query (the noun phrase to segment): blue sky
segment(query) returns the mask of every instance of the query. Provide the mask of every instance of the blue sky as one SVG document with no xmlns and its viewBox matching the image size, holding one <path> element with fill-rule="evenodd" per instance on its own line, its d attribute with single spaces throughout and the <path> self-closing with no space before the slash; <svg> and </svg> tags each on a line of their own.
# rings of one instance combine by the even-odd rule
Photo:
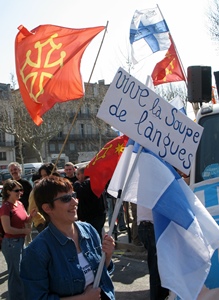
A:
<svg viewBox="0 0 219 300">
<path fill-rule="evenodd" d="M 39 0 L 35 1 L 23 0 L 16 1 L 12 0 L 6 0 L 1 7 L 1 15 L 0 38 L 1 43 L 0 68 L 0 83 L 10 83 L 10 73 L 16 75 L 15 71 L 14 54 L 14 40 L 18 32 L 17 27 L 22 24 L 29 30 L 43 24 L 50 24 L 74 28 L 83 28 L 104 25 L 109 21 L 108 28 L 98 60 L 92 77 L 90 82 L 96 82 L 104 78 L 106 83 L 110 83 L 119 67 L 125 67 L 129 52 L 129 41 L 128 37 L 131 19 L 135 10 L 148 8 L 158 4 L 163 15 L 168 25 L 176 46 L 183 65 L 186 72 L 188 66 L 197 65 L 205 65 L 212 66 L 212 71 L 219 71 L 217 64 L 218 57 L 215 50 L 216 46 L 212 44 L 205 24 L 206 22 L 205 10 L 207 10 L 208 0 L 191 0 L 188 6 L 184 1 L 168 0 L 149 1 L 135 0 L 113 0 L 109 1 L 99 0 L 83 0 L 79 1 L 73 0 Z M 103 35 L 102 31 L 91 43 L 86 50 L 82 60 L 81 67 L 82 76 L 84 81 L 88 81 Z M 130 72 L 136 77 L 144 82 L 146 75 L 150 75 L 156 63 L 164 57 L 165 53 L 157 53 L 147 58 L 143 63 L 138 65 Z"/>
</svg>

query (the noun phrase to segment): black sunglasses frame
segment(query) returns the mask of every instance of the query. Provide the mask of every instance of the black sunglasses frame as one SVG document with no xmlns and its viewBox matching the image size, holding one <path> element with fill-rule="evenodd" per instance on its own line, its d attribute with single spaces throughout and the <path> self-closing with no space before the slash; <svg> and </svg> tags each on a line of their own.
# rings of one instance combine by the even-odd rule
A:
<svg viewBox="0 0 219 300">
<path fill-rule="evenodd" d="M 12 190 L 12 191 L 17 193 L 18 192 L 23 192 L 23 189 L 15 189 L 17 190 Z"/>
<path fill-rule="evenodd" d="M 72 194 L 67 194 L 60 197 L 55 198 L 54 197 L 53 202 L 57 200 L 61 200 L 61 202 L 66 203 L 70 202 L 72 198 L 76 199 L 77 198 L 77 194 L 76 192 L 72 192 Z"/>
</svg>

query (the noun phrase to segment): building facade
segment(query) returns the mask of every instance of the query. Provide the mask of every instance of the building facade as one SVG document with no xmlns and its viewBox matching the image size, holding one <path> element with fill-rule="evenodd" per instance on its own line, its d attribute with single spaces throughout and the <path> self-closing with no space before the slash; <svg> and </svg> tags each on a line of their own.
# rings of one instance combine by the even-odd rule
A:
<svg viewBox="0 0 219 300">
<path fill-rule="evenodd" d="M 15 141 L 14 136 L 5 132 L 5 130 L 1 130 L 1 127 L 0 130 L 0 169 L 5 169 L 10 162 L 15 160 Z M 2 101 L 2 107 L 6 107 L 11 95 L 10 84 L 6 84 L 0 83 L 0 101 Z M 1 119 L 4 120 L 3 115 L 1 115 Z M 13 112 L 11 112 L 12 118 L 13 116 Z M 6 128 L 6 126 L 4 123 L 3 126 L 5 125 Z M 4 111 L 1 112 L 4 113 Z"/>
<path fill-rule="evenodd" d="M 102 147 L 109 141 L 116 137 L 117 133 L 110 128 L 112 127 L 96 117 L 97 113 L 107 91 L 110 86 L 105 84 L 104 80 L 101 80 L 96 83 L 85 83 L 85 95 L 82 99 L 64 102 L 57 106 L 61 113 L 55 116 L 56 119 L 50 119 L 48 126 L 52 127 L 56 124 L 63 124 L 57 134 L 54 135 L 50 138 L 45 139 L 40 149 L 41 158 L 45 162 L 51 161 L 57 164 L 58 167 L 63 167 L 66 161 L 70 161 L 74 163 L 78 163 L 91 160 Z M 2 131 L 0 133 L 0 142 L 1 148 L 0 155 L 0 159 L 2 159 L 2 164 L 7 164 L 14 160 L 20 162 L 20 154 L 18 151 L 18 146 L 19 142 L 17 136 L 9 135 Z M 24 163 L 37 162 L 39 159 L 31 143 L 22 144 L 23 160 Z M 11 117 L 17 124 L 20 120 L 24 127 L 23 130 L 23 135 L 28 134 L 25 128 L 34 126 L 38 127 L 30 120 L 29 126 L 25 123 L 26 117 L 19 117 L 19 111 L 13 110 L 13 108 L 11 114 L 16 113 L 16 118 Z M 17 107 L 23 105 L 21 96 L 18 90 L 13 92 L 19 100 Z M 10 94 L 10 85 L 2 85 L 4 96 L 0 97 L 2 102 L 4 97 L 6 97 L 6 86 Z M 35 135 L 40 143 L 40 128 L 36 128 L 36 132 Z M 47 115 L 45 115 L 43 119 L 48 121 Z M 29 114 L 24 107 L 25 114 Z M 18 135 L 22 136 L 22 132 Z M 62 119 L 64 115 L 65 120 Z"/>
<path fill-rule="evenodd" d="M 64 158 L 64 154 L 71 162 L 77 163 L 91 160 L 102 147 L 109 141 L 116 137 L 117 135 L 115 131 L 110 128 L 112 127 L 96 117 L 97 113 L 107 91 L 110 85 L 105 85 L 104 80 L 101 80 L 97 83 L 85 83 L 85 96 L 83 99 L 71 101 L 67 103 L 63 103 L 62 105 L 68 105 L 69 109 L 68 116 L 69 114 L 69 122 L 58 135 L 50 140 L 48 144 L 48 152 L 51 157 L 58 154 L 62 148 L 67 136 L 67 140 L 64 145 L 62 161 Z"/>
</svg>

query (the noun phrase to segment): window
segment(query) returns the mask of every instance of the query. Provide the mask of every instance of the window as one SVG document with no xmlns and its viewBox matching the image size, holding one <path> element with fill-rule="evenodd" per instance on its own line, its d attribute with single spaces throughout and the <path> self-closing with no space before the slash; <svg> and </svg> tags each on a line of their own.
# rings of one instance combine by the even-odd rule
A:
<svg viewBox="0 0 219 300">
<path fill-rule="evenodd" d="M 59 132 L 57 136 L 58 138 L 62 138 L 63 136 L 63 132 L 61 132 L 63 131 Z"/>
<path fill-rule="evenodd" d="M 6 159 L 6 152 L 0 152 L 0 161 L 5 161 Z"/>
<path fill-rule="evenodd" d="M 94 113 L 97 114 L 99 110 L 99 107 L 96 105 L 94 109 Z"/>
<path fill-rule="evenodd" d="M 69 149 L 72 151 L 76 150 L 75 149 L 75 144 L 74 143 L 70 143 L 69 145 Z"/>
<path fill-rule="evenodd" d="M 0 132 L 0 142 L 5 142 L 5 133 L 4 132 Z"/>
<path fill-rule="evenodd" d="M 218 120 L 219 116 L 218 114 L 214 114 L 201 118 L 199 124 L 204 127 L 204 129 L 198 149 L 196 155 L 196 167 L 195 182 L 199 182 L 203 180 L 203 179 L 207 179 L 214 178 L 216 170 L 218 170 L 219 158 L 218 145 L 219 147 L 219 124 Z"/>
<path fill-rule="evenodd" d="M 80 134 L 83 138 L 84 136 L 84 124 L 80 124 Z"/>
<path fill-rule="evenodd" d="M 87 106 L 85 106 L 85 113 L 89 115 L 90 114 L 89 107 Z"/>
<path fill-rule="evenodd" d="M 55 144 L 49 144 L 49 148 L 51 152 L 54 151 L 55 151 Z"/>
<path fill-rule="evenodd" d="M 87 124 L 86 128 L 87 126 L 87 134 L 90 135 L 92 134 L 92 126 L 89 124 Z"/>
<path fill-rule="evenodd" d="M 60 151 L 63 145 L 63 143 L 59 143 L 58 146 L 58 150 Z"/>
<path fill-rule="evenodd" d="M 97 127 L 93 127 L 92 130 L 93 134 L 97 134 L 98 132 L 98 128 Z"/>
</svg>

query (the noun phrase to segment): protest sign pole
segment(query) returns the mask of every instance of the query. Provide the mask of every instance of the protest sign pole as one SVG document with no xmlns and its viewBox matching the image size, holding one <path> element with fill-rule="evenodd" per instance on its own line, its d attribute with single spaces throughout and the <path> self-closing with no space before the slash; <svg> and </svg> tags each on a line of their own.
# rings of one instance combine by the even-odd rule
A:
<svg viewBox="0 0 219 300">
<path fill-rule="evenodd" d="M 140 145 L 140 146 L 134 160 L 130 171 L 127 179 L 123 184 L 123 190 L 119 190 L 118 193 L 118 195 L 115 206 L 111 221 L 109 229 L 108 235 L 111 236 L 114 228 L 114 225 L 116 221 L 119 211 L 123 201 L 123 193 L 124 195 L 126 191 L 130 180 L 134 170 L 138 161 L 138 158 L 140 154 L 143 147 L 143 146 Z M 95 288 L 99 286 L 99 284 L 101 276 L 105 261 L 105 254 L 103 251 L 100 263 L 98 267 L 97 274 L 96 274 L 93 286 Z"/>
</svg>

